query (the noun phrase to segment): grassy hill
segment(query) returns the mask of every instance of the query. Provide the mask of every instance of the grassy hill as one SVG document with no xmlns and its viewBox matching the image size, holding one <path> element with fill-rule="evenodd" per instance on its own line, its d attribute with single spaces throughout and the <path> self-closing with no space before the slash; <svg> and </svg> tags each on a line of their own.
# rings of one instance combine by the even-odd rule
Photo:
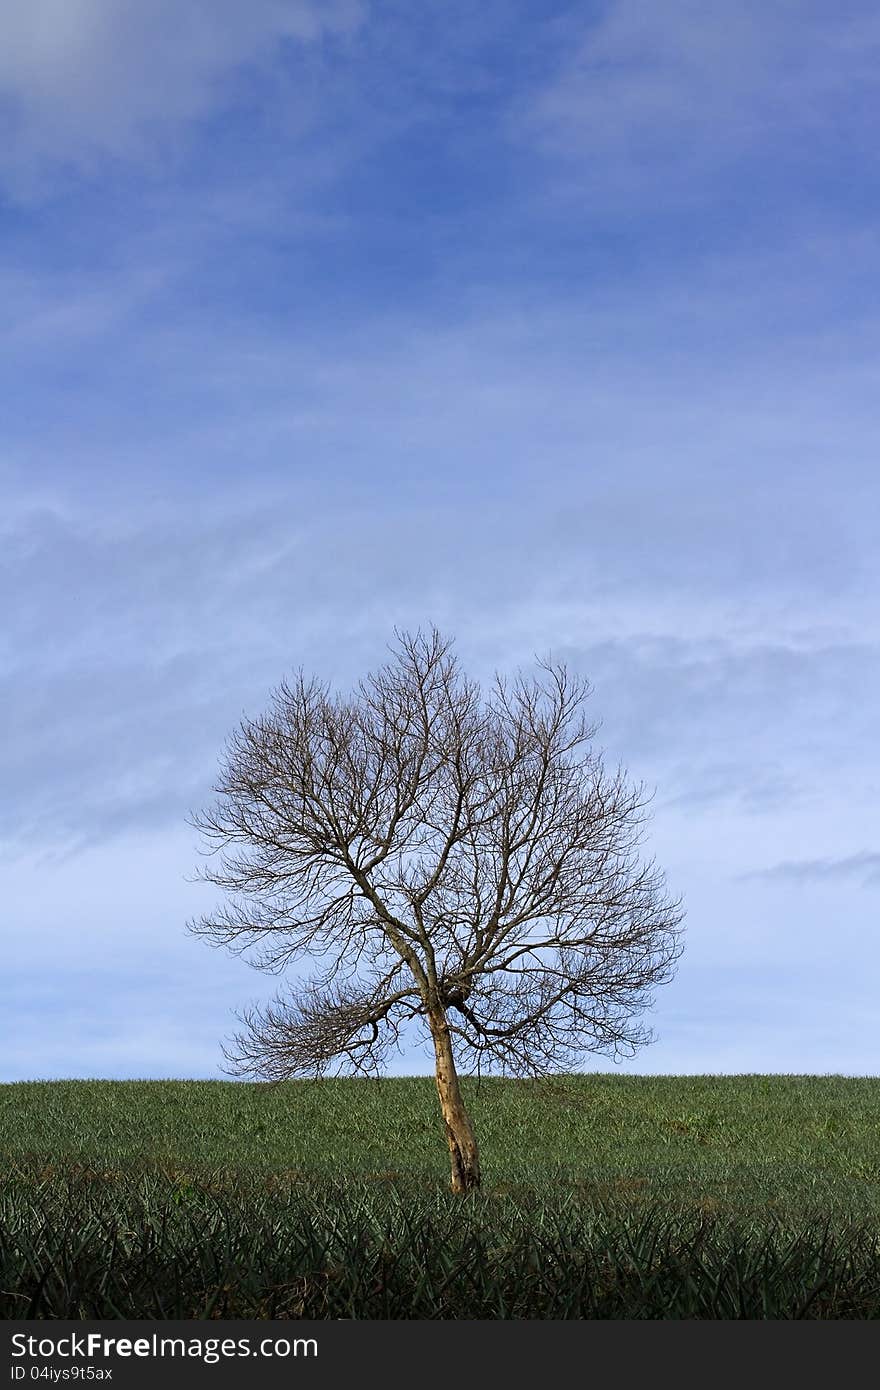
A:
<svg viewBox="0 0 880 1390">
<path fill-rule="evenodd" d="M 536 1082 L 491 1078 L 463 1082 L 481 1146 L 484 1190 L 463 1200 L 448 1193 L 448 1161 L 431 1077 L 293 1082 L 275 1086 L 199 1081 L 57 1081 L 0 1086 L 0 1310 L 5 1316 L 106 1317 L 294 1316 L 325 1317 L 880 1316 L 880 1079 L 825 1076 L 648 1077 L 592 1074 Z"/>
</svg>

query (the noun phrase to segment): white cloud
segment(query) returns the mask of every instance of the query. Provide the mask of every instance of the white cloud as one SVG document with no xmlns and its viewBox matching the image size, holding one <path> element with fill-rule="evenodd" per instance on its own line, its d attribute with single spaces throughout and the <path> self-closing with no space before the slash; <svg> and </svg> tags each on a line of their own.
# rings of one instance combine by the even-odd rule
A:
<svg viewBox="0 0 880 1390">
<path fill-rule="evenodd" d="M 800 0 L 780 0 L 772 6 L 753 0 L 707 5 L 701 0 L 670 0 L 659 6 L 638 0 L 617 0 L 582 34 L 570 60 L 529 106 L 525 125 L 544 146 L 568 157 L 608 192 L 656 197 L 659 185 L 674 185 L 676 197 L 687 196 L 694 172 L 721 168 L 760 141 L 766 147 L 780 131 L 827 138 L 835 131 L 834 113 L 854 108 L 875 92 L 880 40 L 880 18 L 869 7 L 853 14 Z"/>
<path fill-rule="evenodd" d="M 0 124 L 6 171 L 19 181 L 35 176 L 43 163 L 69 162 L 89 168 L 102 158 L 149 154 L 157 138 L 167 139 L 182 124 L 203 116 L 224 99 L 224 85 L 246 66 L 272 58 L 284 43 L 313 44 L 327 32 L 346 32 L 358 24 L 361 0 L 185 0 L 41 0 L 0 0 Z"/>
</svg>

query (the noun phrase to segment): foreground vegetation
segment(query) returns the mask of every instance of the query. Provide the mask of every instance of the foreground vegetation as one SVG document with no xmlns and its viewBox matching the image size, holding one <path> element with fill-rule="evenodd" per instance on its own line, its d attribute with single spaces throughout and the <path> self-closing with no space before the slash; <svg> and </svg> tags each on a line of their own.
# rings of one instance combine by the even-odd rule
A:
<svg viewBox="0 0 880 1390">
<path fill-rule="evenodd" d="M 463 1199 L 451 1196 L 433 1081 L 428 1078 L 287 1083 L 277 1087 L 207 1082 L 50 1082 L 0 1086 L 0 1315 L 31 1318 L 342 1317 L 380 1318 L 443 1317 L 880 1317 L 880 1080 L 831 1077 L 646 1077 L 590 1075 L 537 1083 L 491 1078 L 463 1083 L 482 1147 L 485 1188 Z"/>
</svg>

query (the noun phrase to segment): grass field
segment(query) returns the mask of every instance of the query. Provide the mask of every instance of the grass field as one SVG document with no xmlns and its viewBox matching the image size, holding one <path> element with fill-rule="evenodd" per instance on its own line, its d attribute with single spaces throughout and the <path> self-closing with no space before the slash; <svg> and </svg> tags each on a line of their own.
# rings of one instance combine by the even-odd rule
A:
<svg viewBox="0 0 880 1390">
<path fill-rule="evenodd" d="M 448 1162 L 432 1078 L 298 1082 L 274 1087 L 220 1082 L 44 1082 L 0 1086 L 0 1310 L 5 1317 L 880 1317 L 880 1079 L 794 1076 L 662 1077 L 584 1074 L 537 1083 L 493 1078 L 463 1082 L 481 1145 L 484 1189 L 462 1200 L 448 1193 Z"/>
</svg>

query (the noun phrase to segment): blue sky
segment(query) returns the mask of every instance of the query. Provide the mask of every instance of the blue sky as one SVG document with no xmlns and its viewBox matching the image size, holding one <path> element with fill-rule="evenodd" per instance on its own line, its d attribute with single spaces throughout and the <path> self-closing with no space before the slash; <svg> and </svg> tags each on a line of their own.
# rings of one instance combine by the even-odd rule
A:
<svg viewBox="0 0 880 1390">
<path fill-rule="evenodd" d="M 186 935 L 183 924 L 213 903 L 213 889 L 189 881 L 199 857 L 185 814 L 209 799 L 225 736 L 299 665 L 344 689 L 384 659 L 393 628 L 434 622 L 455 637 L 464 667 L 483 680 L 550 652 L 590 679 L 601 747 L 656 790 L 649 846 L 687 907 L 686 952 L 650 1016 L 659 1040 L 624 1067 L 638 1072 L 880 1072 L 880 637 L 877 446 L 880 417 L 880 16 L 873 4 L 802 0 L 588 4 L 254 0 L 0 0 L 0 654 L 1 1080 L 65 1076 L 217 1076 L 236 1009 L 272 994 L 278 983 Z M 429 1071 L 428 1053 L 412 1052 L 395 1070 Z"/>
</svg>

